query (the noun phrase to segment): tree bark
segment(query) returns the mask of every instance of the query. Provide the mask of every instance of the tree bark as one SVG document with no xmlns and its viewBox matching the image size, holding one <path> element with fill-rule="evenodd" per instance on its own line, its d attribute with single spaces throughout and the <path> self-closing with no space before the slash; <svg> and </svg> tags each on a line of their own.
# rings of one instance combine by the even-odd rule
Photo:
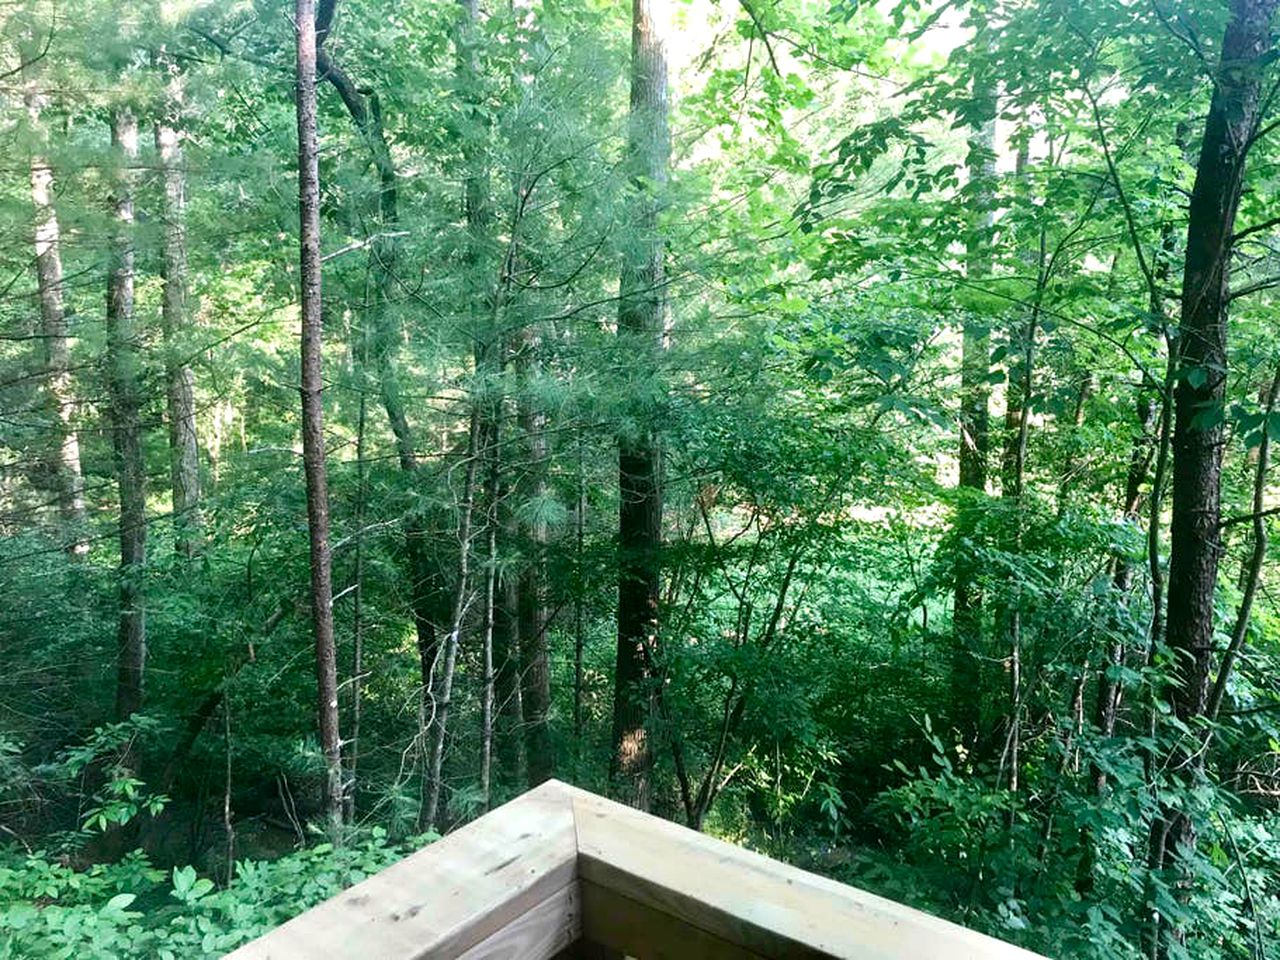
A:
<svg viewBox="0 0 1280 960">
<path fill-rule="evenodd" d="M 1280 368 L 1278 368 L 1269 385 L 1264 391 L 1263 404 L 1267 418 L 1263 423 L 1261 439 L 1256 454 L 1252 504 L 1252 549 L 1242 569 L 1242 595 L 1228 643 L 1206 705 L 1206 714 L 1210 720 L 1216 719 L 1225 697 L 1227 684 L 1232 669 L 1247 639 L 1252 609 L 1260 586 L 1262 570 L 1268 547 L 1268 536 L 1265 509 L 1267 478 L 1270 459 L 1271 438 L 1268 425 L 1280 396 Z"/>
<path fill-rule="evenodd" d="M 497 567 L 498 561 L 497 528 L 491 517 L 488 521 L 485 580 L 485 596 L 482 631 L 481 668 L 481 750 L 480 779 L 481 809 L 487 811 L 491 806 L 492 768 L 495 729 L 494 720 L 495 690 L 494 642 L 497 602 Z"/>
<path fill-rule="evenodd" d="M 310 547 L 311 606 L 314 636 L 320 742 L 325 764 L 325 779 L 321 801 L 332 829 L 336 831 L 342 824 L 343 794 L 338 708 L 336 655 L 332 607 L 332 584 L 324 426 L 322 358 L 322 317 L 316 68 L 318 39 L 315 0 L 296 0 L 297 59 L 296 107 L 299 148 L 299 183 L 302 430 Z"/>
<path fill-rule="evenodd" d="M 959 466 L 959 484 L 962 498 L 957 517 L 960 547 L 966 554 L 977 533 L 982 500 L 986 490 L 989 445 L 990 343 L 988 326 L 985 317 L 969 315 L 962 328 Z M 952 700 L 956 725 L 965 742 L 973 746 L 980 734 L 980 699 L 972 694 L 981 684 L 983 598 L 975 578 L 976 566 L 967 555 L 956 558 L 953 622 Z M 975 186 L 970 217 L 966 272 L 969 281 L 981 280 L 991 272 L 990 242 L 987 236 L 993 221 L 992 180 L 995 174 L 995 123 L 996 99 L 984 79 L 974 79 L 975 122 L 969 141 L 967 164 L 969 180 Z"/>
<path fill-rule="evenodd" d="M 118 668 L 115 715 L 122 720 L 142 708 L 147 649 L 144 580 L 147 530 L 145 513 L 146 475 L 141 434 L 140 360 L 134 314 L 134 172 L 130 169 L 138 155 L 137 120 L 128 108 L 118 108 L 112 116 L 111 136 L 116 165 L 112 186 L 113 228 L 110 240 L 108 289 L 106 310 L 110 420 L 120 504 L 119 532 L 120 552 L 119 583 Z"/>
<path fill-rule="evenodd" d="M 495 755 L 499 774 L 511 783 L 518 782 L 526 766 L 524 759 L 524 739 L 522 733 L 523 710 L 520 677 L 518 618 L 519 595 L 518 580 L 513 572 L 499 571 L 493 647 L 495 678 Z M 515 522 L 504 494 L 500 491 L 498 517 L 500 542 L 513 543 L 517 541 Z"/>
<path fill-rule="evenodd" d="M 194 396 L 194 374 L 183 356 L 183 336 L 193 320 L 189 299 L 186 228 L 186 176 L 179 133 L 183 98 L 182 79 L 174 60 L 162 53 L 157 62 L 167 75 L 163 118 L 155 123 L 154 136 L 164 181 L 162 330 L 164 339 L 172 504 L 175 526 L 175 547 L 182 555 L 193 556 L 199 551 L 201 540 L 199 447 Z"/>
<path fill-rule="evenodd" d="M 1226 347 L 1232 234 L 1242 187 L 1247 149 L 1258 125 L 1261 62 L 1270 47 L 1269 24 L 1278 0 L 1234 0 L 1223 44 L 1222 57 L 1200 153 L 1191 200 L 1183 284 L 1173 442 L 1173 474 L 1167 641 L 1177 657 L 1176 674 L 1179 681 L 1172 698 L 1178 716 L 1184 720 L 1202 715 L 1207 701 L 1212 647 L 1214 597 L 1217 572 L 1222 446 L 1221 414 L 1228 366 Z"/>
<path fill-rule="evenodd" d="M 619 544 L 617 628 L 611 776 L 623 800 L 643 810 L 649 807 L 653 756 L 645 727 L 650 711 L 650 659 L 658 639 L 663 500 L 661 446 L 654 411 L 643 411 L 634 433 L 619 436 Z M 664 246 L 659 219 L 670 159 L 669 105 L 666 51 L 669 12 L 663 0 L 633 0 L 631 84 L 628 159 L 633 185 L 630 219 L 635 234 L 624 252 L 620 284 L 618 334 L 633 360 L 654 376 L 662 347 L 666 304 Z"/>
<path fill-rule="evenodd" d="M 1261 122 L 1260 95 L 1262 75 L 1271 46 L 1270 25 L 1279 0 L 1232 0 L 1192 192 L 1183 281 L 1174 412 L 1171 538 L 1168 589 L 1167 642 L 1174 656 L 1169 700 L 1177 719 L 1194 727 L 1206 714 L 1210 693 L 1215 594 L 1219 557 L 1221 475 L 1223 431 L 1221 418 L 1228 367 L 1226 345 L 1234 223 L 1243 186 L 1246 157 Z M 1165 808 L 1152 826 L 1150 864 L 1159 871 L 1178 851 L 1195 845 L 1197 830 L 1191 815 Z M 1169 765 L 1186 780 L 1193 782 L 1203 768 L 1203 751 L 1196 750 Z M 1168 941 L 1157 932 L 1151 941 L 1154 952 L 1162 951 Z"/>
<path fill-rule="evenodd" d="M 454 678 L 461 635 L 470 599 L 470 565 L 477 469 L 481 454 L 479 447 L 481 419 L 477 408 L 473 407 L 466 451 L 465 471 L 458 526 L 459 557 L 451 620 L 443 651 L 444 660 L 438 678 L 431 686 L 432 707 L 428 747 L 425 796 L 419 824 L 423 829 L 436 829 L 441 810 L 443 789 L 443 765 Z"/>
<path fill-rule="evenodd" d="M 85 518 L 84 487 L 78 439 L 74 426 L 76 406 L 70 371 L 69 337 L 64 298 L 60 226 L 53 198 L 54 170 L 41 150 L 36 150 L 30 158 L 31 197 L 34 209 L 34 243 L 36 258 L 41 341 L 46 375 L 45 389 L 51 414 L 50 427 L 55 494 L 68 552 L 73 558 L 87 554 L 87 545 L 82 536 Z M 43 98 L 33 82 L 26 90 L 25 99 L 32 135 L 42 145 L 46 133 L 41 120 Z"/>
<path fill-rule="evenodd" d="M 547 608 L 545 572 L 548 529 L 544 518 L 535 516 L 522 525 L 526 554 L 519 581 L 518 624 L 521 672 L 521 698 L 528 785 L 531 789 L 554 776 L 555 762 L 548 717 L 550 706 L 550 675 L 548 641 L 549 616 Z M 518 419 L 527 458 L 523 497 L 527 503 L 539 504 L 546 496 L 547 445 L 545 431 L 545 416 L 525 389 L 520 399 Z M 534 327 L 528 327 L 519 362 L 522 380 L 527 382 L 539 364 L 536 355 L 541 343 Z"/>
</svg>

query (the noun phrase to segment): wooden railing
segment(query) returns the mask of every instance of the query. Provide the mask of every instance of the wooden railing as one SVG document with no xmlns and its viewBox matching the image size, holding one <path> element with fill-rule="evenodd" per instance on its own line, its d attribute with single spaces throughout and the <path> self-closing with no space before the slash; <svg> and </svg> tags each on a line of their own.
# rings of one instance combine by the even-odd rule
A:
<svg viewBox="0 0 1280 960">
<path fill-rule="evenodd" d="M 442 960 L 488 958 L 539 960 L 560 956 L 598 958 L 790 958 L 835 957 L 863 960 L 1034 960 L 1034 954 L 902 905 L 795 868 L 552 780 L 232 953 L 230 960 Z"/>
</svg>

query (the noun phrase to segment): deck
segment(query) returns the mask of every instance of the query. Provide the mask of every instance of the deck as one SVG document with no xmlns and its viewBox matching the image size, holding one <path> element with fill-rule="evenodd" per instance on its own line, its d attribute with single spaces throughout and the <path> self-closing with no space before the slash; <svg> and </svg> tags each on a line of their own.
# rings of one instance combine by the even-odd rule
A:
<svg viewBox="0 0 1280 960">
<path fill-rule="evenodd" d="M 552 780 L 235 951 L 228 960 L 451 960 L 633 957 L 642 960 L 839 957 L 860 960 L 1036 960 L 1035 954 L 896 903 L 798 869 Z"/>
</svg>

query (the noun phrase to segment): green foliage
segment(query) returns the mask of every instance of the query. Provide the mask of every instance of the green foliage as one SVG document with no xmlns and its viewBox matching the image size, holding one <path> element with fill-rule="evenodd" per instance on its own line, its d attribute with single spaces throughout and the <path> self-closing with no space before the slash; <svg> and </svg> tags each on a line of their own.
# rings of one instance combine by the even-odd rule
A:
<svg viewBox="0 0 1280 960">
<path fill-rule="evenodd" d="M 376 828 L 340 849 L 324 843 L 266 862 L 248 860 L 237 862 L 233 881 L 222 889 L 187 865 L 167 872 L 154 868 L 139 850 L 116 862 L 79 870 L 50 860 L 43 852 L 23 853 L 9 846 L 0 851 L 0 957 L 13 958 L 159 958 L 166 960 L 222 956 L 308 907 L 385 868 L 430 839 L 422 836 L 403 843 L 391 843 L 382 829 Z"/>
<path fill-rule="evenodd" d="M 325 845 L 308 606 L 307 505 L 298 450 L 296 200 L 291 5 L 287 0 L 179 3 L 23 0 L 0 12 L 0 102 L 12 158 L 0 176 L 0 615 L 0 957 L 216 957 L 419 846 L 429 726 L 441 704 L 422 690 L 444 667 L 434 648 L 463 602 L 443 779 L 449 828 L 526 788 L 529 750 L 552 748 L 558 777 L 609 791 L 618 578 L 618 444 L 656 437 L 664 469 L 660 625 L 651 655 L 654 810 L 1057 957 L 1148 957 L 1152 916 L 1171 927 L 1168 958 L 1262 958 L 1280 933 L 1280 742 L 1274 549 L 1266 559 L 1218 718 L 1183 722 L 1170 707 L 1181 665 L 1158 631 L 1168 586 L 1170 469 L 1157 489 L 1163 388 L 1203 387 L 1224 371 L 1176 362 L 1187 207 L 1228 4 L 1128 0 L 678 3 L 670 54 L 673 150 L 669 183 L 633 183 L 627 162 L 630 11 L 609 0 L 485 3 L 461 47 L 457 0 L 342 0 L 326 48 L 382 127 L 386 153 L 327 78 L 319 87 L 324 271 L 325 399 L 341 719 L 354 825 Z M 1256 471 L 1262 441 L 1280 442 L 1280 414 L 1266 398 L 1277 364 L 1276 98 L 1268 98 L 1236 225 L 1225 402 L 1196 409 L 1186 426 L 1225 431 L 1214 663 L 1221 663 L 1249 584 Z M 141 121 L 134 238 L 143 453 L 149 480 L 145 596 L 149 658 L 143 714 L 113 716 L 119 606 L 118 500 L 104 296 L 113 160 L 105 120 L 126 105 Z M 168 330 L 161 311 L 166 220 L 152 129 L 168 79 L 154 62 L 163 50 L 181 81 L 191 322 Z M 667 318 L 664 350 L 643 363 L 616 330 L 622 258 L 649 244 L 629 206 L 638 190 L 658 191 Z M 31 164 L 42 156 L 53 171 L 66 304 L 69 401 L 54 396 L 33 264 Z M 201 458 L 201 549 L 180 553 L 169 476 L 167 380 L 176 359 L 191 369 Z M 545 638 L 551 679 L 547 740 L 533 741 L 517 690 Z M 959 485 L 957 471 L 971 389 L 987 412 L 985 485 Z M 79 442 L 86 512 L 72 522 L 60 507 L 54 455 L 68 425 Z M 1165 872 L 1146 866 L 1161 811 L 1192 817 L 1196 842 Z M 480 773 L 486 636 L 499 662 L 489 795 Z M 472 416 L 480 411 L 497 442 L 469 463 Z M 1274 536 L 1276 485 L 1264 477 L 1262 526 Z M 961 371 L 964 336 L 986 343 L 975 370 Z M 1099 708 L 1112 683 L 1120 702 L 1109 730 Z M 1179 757 L 1204 755 L 1203 774 L 1179 776 Z M 395 223 L 390 216 L 383 159 L 395 169 Z"/>
</svg>

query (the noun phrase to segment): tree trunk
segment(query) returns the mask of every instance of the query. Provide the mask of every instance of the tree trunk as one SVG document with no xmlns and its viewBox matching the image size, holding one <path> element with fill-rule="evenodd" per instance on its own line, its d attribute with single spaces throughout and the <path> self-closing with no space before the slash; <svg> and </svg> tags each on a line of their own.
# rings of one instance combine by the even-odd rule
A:
<svg viewBox="0 0 1280 960">
<path fill-rule="evenodd" d="M 336 653 L 333 622 L 329 514 L 325 453 L 322 362 L 322 318 L 316 69 L 317 37 L 315 0 L 296 0 L 297 78 L 296 98 L 299 151 L 299 180 L 302 432 L 310 546 L 311 604 L 314 634 L 320 740 L 326 769 L 322 806 L 335 833 L 342 823 L 343 795 L 338 709 Z"/>
<path fill-rule="evenodd" d="M 68 552 L 75 558 L 87 553 L 87 543 L 81 538 L 85 519 L 84 488 L 78 439 L 74 426 L 76 404 L 71 382 L 69 341 L 64 298 L 59 222 L 53 200 L 53 171 L 47 159 L 37 150 L 30 159 L 31 194 L 35 217 L 34 232 L 41 334 L 45 365 L 47 402 L 51 412 L 50 427 L 55 494 Z M 42 144 L 45 132 L 41 121 L 42 97 L 33 83 L 26 91 L 25 101 L 33 137 Z"/>
<path fill-rule="evenodd" d="M 584 557 L 586 508 L 587 504 L 586 483 L 583 461 L 583 437 L 580 429 L 577 434 L 577 493 L 574 517 L 575 536 L 574 583 L 574 664 L 573 709 L 574 749 L 575 759 L 581 759 L 584 732 L 584 667 L 585 645 L 585 599 L 586 587 Z"/>
<path fill-rule="evenodd" d="M 364 531 L 369 491 L 366 453 L 367 403 L 365 387 L 366 381 L 361 377 L 361 392 L 358 405 L 356 444 L 357 483 L 354 521 L 356 526 L 354 552 L 354 585 L 352 609 L 352 656 L 349 682 L 351 686 L 350 696 L 349 731 L 345 772 L 347 786 L 344 795 L 344 818 L 347 823 L 355 823 L 362 711 L 362 698 L 364 674 L 364 589 L 365 567 Z M 367 368 L 367 336 L 362 344 L 361 373 Z"/>
<path fill-rule="evenodd" d="M 534 787 L 554 776 L 554 752 L 549 730 L 550 678 L 548 635 L 549 616 L 547 609 L 545 572 L 548 531 L 546 522 L 539 515 L 524 524 L 523 537 L 526 553 L 519 580 L 518 620 L 522 690 L 521 698 L 528 787 Z M 527 388 L 519 400 L 519 426 L 524 437 L 527 460 L 523 498 L 537 506 L 546 496 L 547 446 L 545 432 L 545 415 L 536 408 Z M 538 367 L 535 352 L 541 347 L 533 327 L 529 327 L 520 364 L 524 380 Z"/>
<path fill-rule="evenodd" d="M 484 494 L 485 498 L 486 550 L 484 601 L 481 654 L 481 758 L 480 781 L 482 809 L 489 809 L 491 800 L 493 761 L 497 737 L 496 704 L 497 673 L 495 665 L 495 642 L 498 632 L 500 593 L 499 512 L 502 507 L 502 459 L 500 449 L 500 407 L 496 410 L 487 409 L 481 425 L 481 446 L 485 454 L 486 474 Z"/>
<path fill-rule="evenodd" d="M 443 764 L 453 685 L 461 634 L 470 598 L 470 564 L 477 468 L 481 455 L 480 436 L 481 416 L 473 405 L 466 454 L 466 463 L 458 526 L 458 565 L 451 620 L 443 651 L 444 659 L 438 678 L 431 688 L 432 707 L 428 747 L 425 796 L 418 826 L 435 830 L 441 810 L 443 789 Z"/>
<path fill-rule="evenodd" d="M 168 75 L 163 119 L 155 123 L 154 136 L 164 180 L 162 333 L 164 338 L 172 507 L 175 523 L 175 548 L 187 557 L 198 553 L 201 539 L 199 451 L 192 369 L 183 356 L 183 338 L 193 318 L 189 301 L 185 210 L 186 178 L 179 132 L 183 94 L 181 76 L 171 58 L 161 55 L 158 62 Z"/>
<path fill-rule="evenodd" d="M 126 107 L 113 114 L 111 133 L 117 167 L 112 178 L 114 222 L 110 245 L 110 261 L 106 315 L 111 427 L 120 504 L 119 538 L 120 542 L 118 647 L 119 651 L 115 714 L 120 720 L 142 708 L 147 647 L 145 603 L 143 586 L 147 530 L 145 510 L 146 474 L 141 441 L 139 352 L 134 313 L 134 174 L 130 168 L 137 158 L 138 138 L 136 118 Z"/>
<path fill-rule="evenodd" d="M 523 709 L 520 680 L 518 617 L 519 594 L 517 577 L 512 573 L 500 571 L 493 646 L 495 677 L 495 753 L 499 774 L 511 783 L 518 782 L 525 768 L 522 728 Z M 508 543 L 516 542 L 515 522 L 500 493 L 499 520 L 499 539 Z"/>
<path fill-rule="evenodd" d="M 1224 39 L 1222 58 L 1201 149 L 1191 201 L 1183 284 L 1173 442 L 1173 474 L 1168 616 L 1168 643 L 1179 659 L 1173 705 L 1182 720 L 1201 715 L 1207 702 L 1217 570 L 1222 447 L 1221 413 L 1227 373 L 1226 341 L 1232 235 L 1242 186 L 1246 153 L 1258 123 L 1261 62 L 1270 47 L 1269 24 L 1277 0 L 1235 0 Z"/>
<path fill-rule="evenodd" d="M 1138 432 L 1134 437 L 1123 496 L 1122 515 L 1126 523 L 1136 523 L 1140 517 L 1141 494 L 1152 459 L 1157 405 L 1153 396 L 1143 389 L 1136 400 Z M 1117 632 L 1125 628 L 1122 622 L 1111 625 L 1116 634 L 1109 638 L 1105 661 L 1099 675 L 1097 700 L 1095 707 L 1095 722 L 1102 736 L 1109 737 L 1114 735 L 1119 704 L 1121 686 L 1115 672 L 1124 662 L 1125 644 Z M 1112 581 L 1116 602 L 1127 605 L 1127 598 L 1132 583 L 1133 563 L 1127 556 L 1116 557 Z M 1096 790 L 1101 793 L 1106 784 L 1105 774 L 1095 769 L 1094 778 Z"/>
<path fill-rule="evenodd" d="M 335 89 L 370 152 L 379 180 L 378 207 L 379 231 L 370 247 L 370 265 L 376 291 L 368 325 L 372 328 L 372 365 L 376 373 L 379 395 L 393 435 L 400 469 L 414 486 L 420 470 L 415 441 L 400 387 L 393 356 L 399 330 L 388 307 L 397 300 L 399 245 L 399 180 L 383 125 L 379 98 L 373 90 L 359 87 L 322 47 L 317 53 L 318 74 Z M 430 686 L 439 650 L 439 624 L 444 615 L 439 574 L 431 556 L 428 525 L 414 507 L 404 519 L 404 550 L 409 583 L 409 607 L 415 631 L 421 689 L 419 701 L 419 755 L 425 768 L 426 760 L 427 719 L 433 708 Z M 325 23 L 331 23 L 336 0 L 328 0 L 322 12 Z"/>
<path fill-rule="evenodd" d="M 1245 160 L 1260 123 L 1260 85 L 1265 62 L 1271 47 L 1270 26 L 1279 0 L 1233 0 L 1192 190 L 1184 272 L 1174 412 L 1171 541 L 1168 586 L 1167 642 L 1173 654 L 1170 702 L 1177 719 L 1192 726 L 1207 713 L 1210 686 L 1215 597 L 1219 552 L 1223 406 L 1228 368 L 1226 345 L 1234 225 L 1244 180 Z M 1150 862 L 1159 871 L 1178 850 L 1195 845 L 1197 830 L 1191 815 L 1165 808 L 1152 826 Z M 1194 782 L 1203 768 L 1203 752 L 1198 750 L 1169 764 L 1185 781 Z M 1152 937 L 1154 951 L 1163 950 L 1164 937 Z"/>
<path fill-rule="evenodd" d="M 1270 461 L 1271 436 L 1267 425 L 1274 413 L 1280 394 L 1280 368 L 1277 369 L 1268 387 L 1264 388 L 1263 407 L 1266 414 L 1260 442 L 1256 451 L 1251 520 L 1253 540 L 1249 556 L 1242 567 L 1241 578 L 1242 595 L 1227 647 L 1206 705 L 1206 714 L 1211 721 L 1216 719 L 1225 697 L 1227 684 L 1232 669 L 1247 639 L 1252 610 L 1261 582 L 1262 570 L 1268 547 L 1268 538 L 1265 507 L 1268 469 Z"/>
<path fill-rule="evenodd" d="M 497 599 L 497 565 L 498 561 L 497 526 L 491 519 L 488 525 L 485 580 L 485 597 L 482 632 L 481 669 L 481 753 L 480 776 L 481 809 L 487 811 L 491 806 L 492 765 L 494 742 L 494 714 L 495 692 L 494 641 Z"/>
<path fill-rule="evenodd" d="M 959 545 L 965 556 L 956 559 L 953 622 L 952 700 L 957 730 L 970 747 L 980 737 L 980 699 L 972 694 L 981 685 L 983 598 L 975 579 L 977 567 L 968 555 L 976 534 L 986 488 L 989 444 L 990 346 L 987 318 L 967 315 L 962 329 L 959 467 L 959 484 L 962 499 L 957 514 Z M 969 181 L 975 186 L 970 217 L 966 271 L 969 281 L 981 280 L 991 273 L 991 255 L 988 234 L 993 222 L 992 180 L 995 174 L 995 123 L 996 99 L 987 83 L 974 79 L 975 125 L 970 136 L 967 163 Z"/>
<path fill-rule="evenodd" d="M 635 433 L 619 436 L 619 545 L 617 629 L 611 775 L 623 800 L 644 810 L 649 807 L 652 754 L 646 730 L 651 698 L 649 683 L 651 652 L 657 642 L 663 507 L 661 449 L 654 411 L 641 411 Z M 669 107 L 666 52 L 669 15 L 662 0 L 633 0 L 631 84 L 628 161 L 633 182 L 630 222 L 636 234 L 624 253 L 621 275 L 618 333 L 633 360 L 654 377 L 662 346 L 666 304 L 664 250 L 659 218 L 670 158 Z"/>
</svg>

